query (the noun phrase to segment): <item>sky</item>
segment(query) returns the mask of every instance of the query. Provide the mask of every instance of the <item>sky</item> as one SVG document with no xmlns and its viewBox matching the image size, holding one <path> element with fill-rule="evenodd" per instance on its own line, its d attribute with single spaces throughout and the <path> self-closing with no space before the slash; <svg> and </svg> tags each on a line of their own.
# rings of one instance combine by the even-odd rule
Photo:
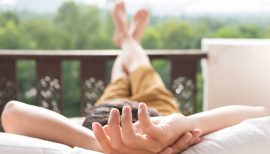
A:
<svg viewBox="0 0 270 154">
<path fill-rule="evenodd" d="M 194 14 L 241 14 L 270 14 L 270 0 L 125 0 L 127 9 L 131 13 L 138 9 L 142 7 L 150 9 L 154 14 L 161 15 L 172 15 L 187 14 L 185 15 Z M 64 2 L 69 0 L 0 0 L 0 9 L 8 9 L 27 10 L 37 12 L 54 13 L 60 5 Z M 78 3 L 96 5 L 102 8 L 111 8 L 115 0 L 72 0 Z"/>
</svg>

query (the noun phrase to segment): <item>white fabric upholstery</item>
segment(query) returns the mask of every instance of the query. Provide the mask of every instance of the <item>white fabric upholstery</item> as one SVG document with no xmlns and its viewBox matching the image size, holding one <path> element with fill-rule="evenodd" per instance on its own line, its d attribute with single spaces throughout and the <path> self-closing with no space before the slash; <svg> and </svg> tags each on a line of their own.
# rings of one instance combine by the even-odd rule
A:
<svg viewBox="0 0 270 154">
<path fill-rule="evenodd" d="M 270 108 L 270 99 L 269 95 L 270 87 L 270 39 L 255 39 L 257 40 L 249 39 L 203 39 L 202 44 L 202 51 L 207 53 L 208 59 L 203 61 L 204 84 L 205 82 L 204 97 L 204 110 L 212 109 L 221 106 L 238 104 L 239 105 L 252 105 L 256 106 L 261 105 Z"/>
<path fill-rule="evenodd" d="M 202 142 L 190 148 L 181 154 L 265 154 L 270 153 L 270 117 L 262 117 L 264 118 L 252 119 L 248 120 L 241 123 L 241 124 L 230 127 L 216 132 L 208 135 L 204 137 Z"/>
<path fill-rule="evenodd" d="M 27 137 L 25 136 L 11 134 L 5 133 L 0 133 L 0 153 L 3 154 L 71 154 L 72 152 L 72 148 L 62 144 L 51 142 L 39 139 Z"/>
<path fill-rule="evenodd" d="M 76 148 L 72 148 L 63 144 L 47 141 L 35 138 L 18 135 L 11 134 L 5 133 L 0 133 L 0 154 L 101 154 L 98 152 L 92 151 L 79 148 L 75 147 Z"/>
</svg>

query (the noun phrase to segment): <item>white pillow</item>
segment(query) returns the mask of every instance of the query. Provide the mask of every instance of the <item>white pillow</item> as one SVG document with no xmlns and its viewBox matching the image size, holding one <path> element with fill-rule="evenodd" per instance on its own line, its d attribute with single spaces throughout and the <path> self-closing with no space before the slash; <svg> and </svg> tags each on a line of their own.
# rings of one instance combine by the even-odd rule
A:
<svg viewBox="0 0 270 154">
<path fill-rule="evenodd" d="M 63 144 L 48 141 L 40 139 L 19 135 L 4 133 L 0 133 L 0 154 L 101 154 L 101 153 L 93 151 L 83 149 L 76 147 L 72 149 L 72 148 Z"/>
<path fill-rule="evenodd" d="M 0 154 L 71 154 L 73 149 L 68 146 L 58 143 L 56 143 L 39 139 L 18 135 L 11 134 L 5 133 L 0 133 Z"/>
<path fill-rule="evenodd" d="M 270 117 L 263 117 L 261 118 L 247 120 L 237 125 L 230 127 L 224 129 L 208 135 L 204 137 L 202 142 L 181 153 L 184 154 L 266 154 L 270 153 Z"/>
</svg>

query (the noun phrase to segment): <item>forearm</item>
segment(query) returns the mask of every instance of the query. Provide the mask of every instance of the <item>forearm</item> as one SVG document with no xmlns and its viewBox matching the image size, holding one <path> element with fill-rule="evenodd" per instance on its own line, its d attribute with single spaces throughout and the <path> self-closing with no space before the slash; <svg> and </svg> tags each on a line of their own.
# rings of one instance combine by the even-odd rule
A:
<svg viewBox="0 0 270 154">
<path fill-rule="evenodd" d="M 13 133 L 28 136 L 39 138 L 56 142 L 62 143 L 73 147 L 75 146 L 93 150 L 100 150 L 99 145 L 96 140 L 92 131 L 88 130 L 88 129 L 78 125 L 71 122 L 65 117 L 59 114 L 42 108 L 13 101 L 8 103 L 3 112 L 2 116 L 2 120 L 5 131 L 9 133 Z"/>
<path fill-rule="evenodd" d="M 230 126 L 235 125 L 247 119 L 261 117 L 270 115 L 269 110 L 263 107 L 240 106 L 239 106 L 225 106 L 227 107 L 222 107 L 204 112 L 195 114 L 188 117 L 192 124 L 193 128 L 196 128 L 201 129 L 203 134 L 207 134 L 216 131 Z"/>
</svg>

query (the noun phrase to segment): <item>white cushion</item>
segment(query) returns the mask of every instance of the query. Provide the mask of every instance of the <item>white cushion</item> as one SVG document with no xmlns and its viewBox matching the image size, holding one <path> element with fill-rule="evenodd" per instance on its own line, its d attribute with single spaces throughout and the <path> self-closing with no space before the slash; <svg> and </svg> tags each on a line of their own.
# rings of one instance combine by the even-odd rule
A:
<svg viewBox="0 0 270 154">
<path fill-rule="evenodd" d="M 269 95 L 270 87 L 270 68 L 269 70 L 270 62 L 270 39 L 202 39 L 202 51 L 207 53 L 208 57 L 207 60 L 203 60 L 203 65 L 202 65 L 204 80 L 204 110 L 207 110 L 223 106 L 232 105 L 240 105 L 263 106 L 270 108 L 270 99 Z"/>
<path fill-rule="evenodd" d="M 48 141 L 35 138 L 12 134 L 4 133 L 0 133 L 0 154 L 101 154 L 98 152 L 92 151 L 79 148 L 78 147 L 72 148 L 63 144 Z"/>
<path fill-rule="evenodd" d="M 263 118 L 252 119 L 245 121 L 240 124 L 230 127 L 224 129 L 208 135 L 204 137 L 202 142 L 190 148 L 181 154 L 265 154 L 270 153 L 270 117 L 261 117 Z"/>
<path fill-rule="evenodd" d="M 51 142 L 35 138 L 28 137 L 24 136 L 11 134 L 5 133 L 0 133 L 0 153 L 3 154 L 71 154 L 72 152 L 72 148 L 62 144 Z"/>
</svg>

